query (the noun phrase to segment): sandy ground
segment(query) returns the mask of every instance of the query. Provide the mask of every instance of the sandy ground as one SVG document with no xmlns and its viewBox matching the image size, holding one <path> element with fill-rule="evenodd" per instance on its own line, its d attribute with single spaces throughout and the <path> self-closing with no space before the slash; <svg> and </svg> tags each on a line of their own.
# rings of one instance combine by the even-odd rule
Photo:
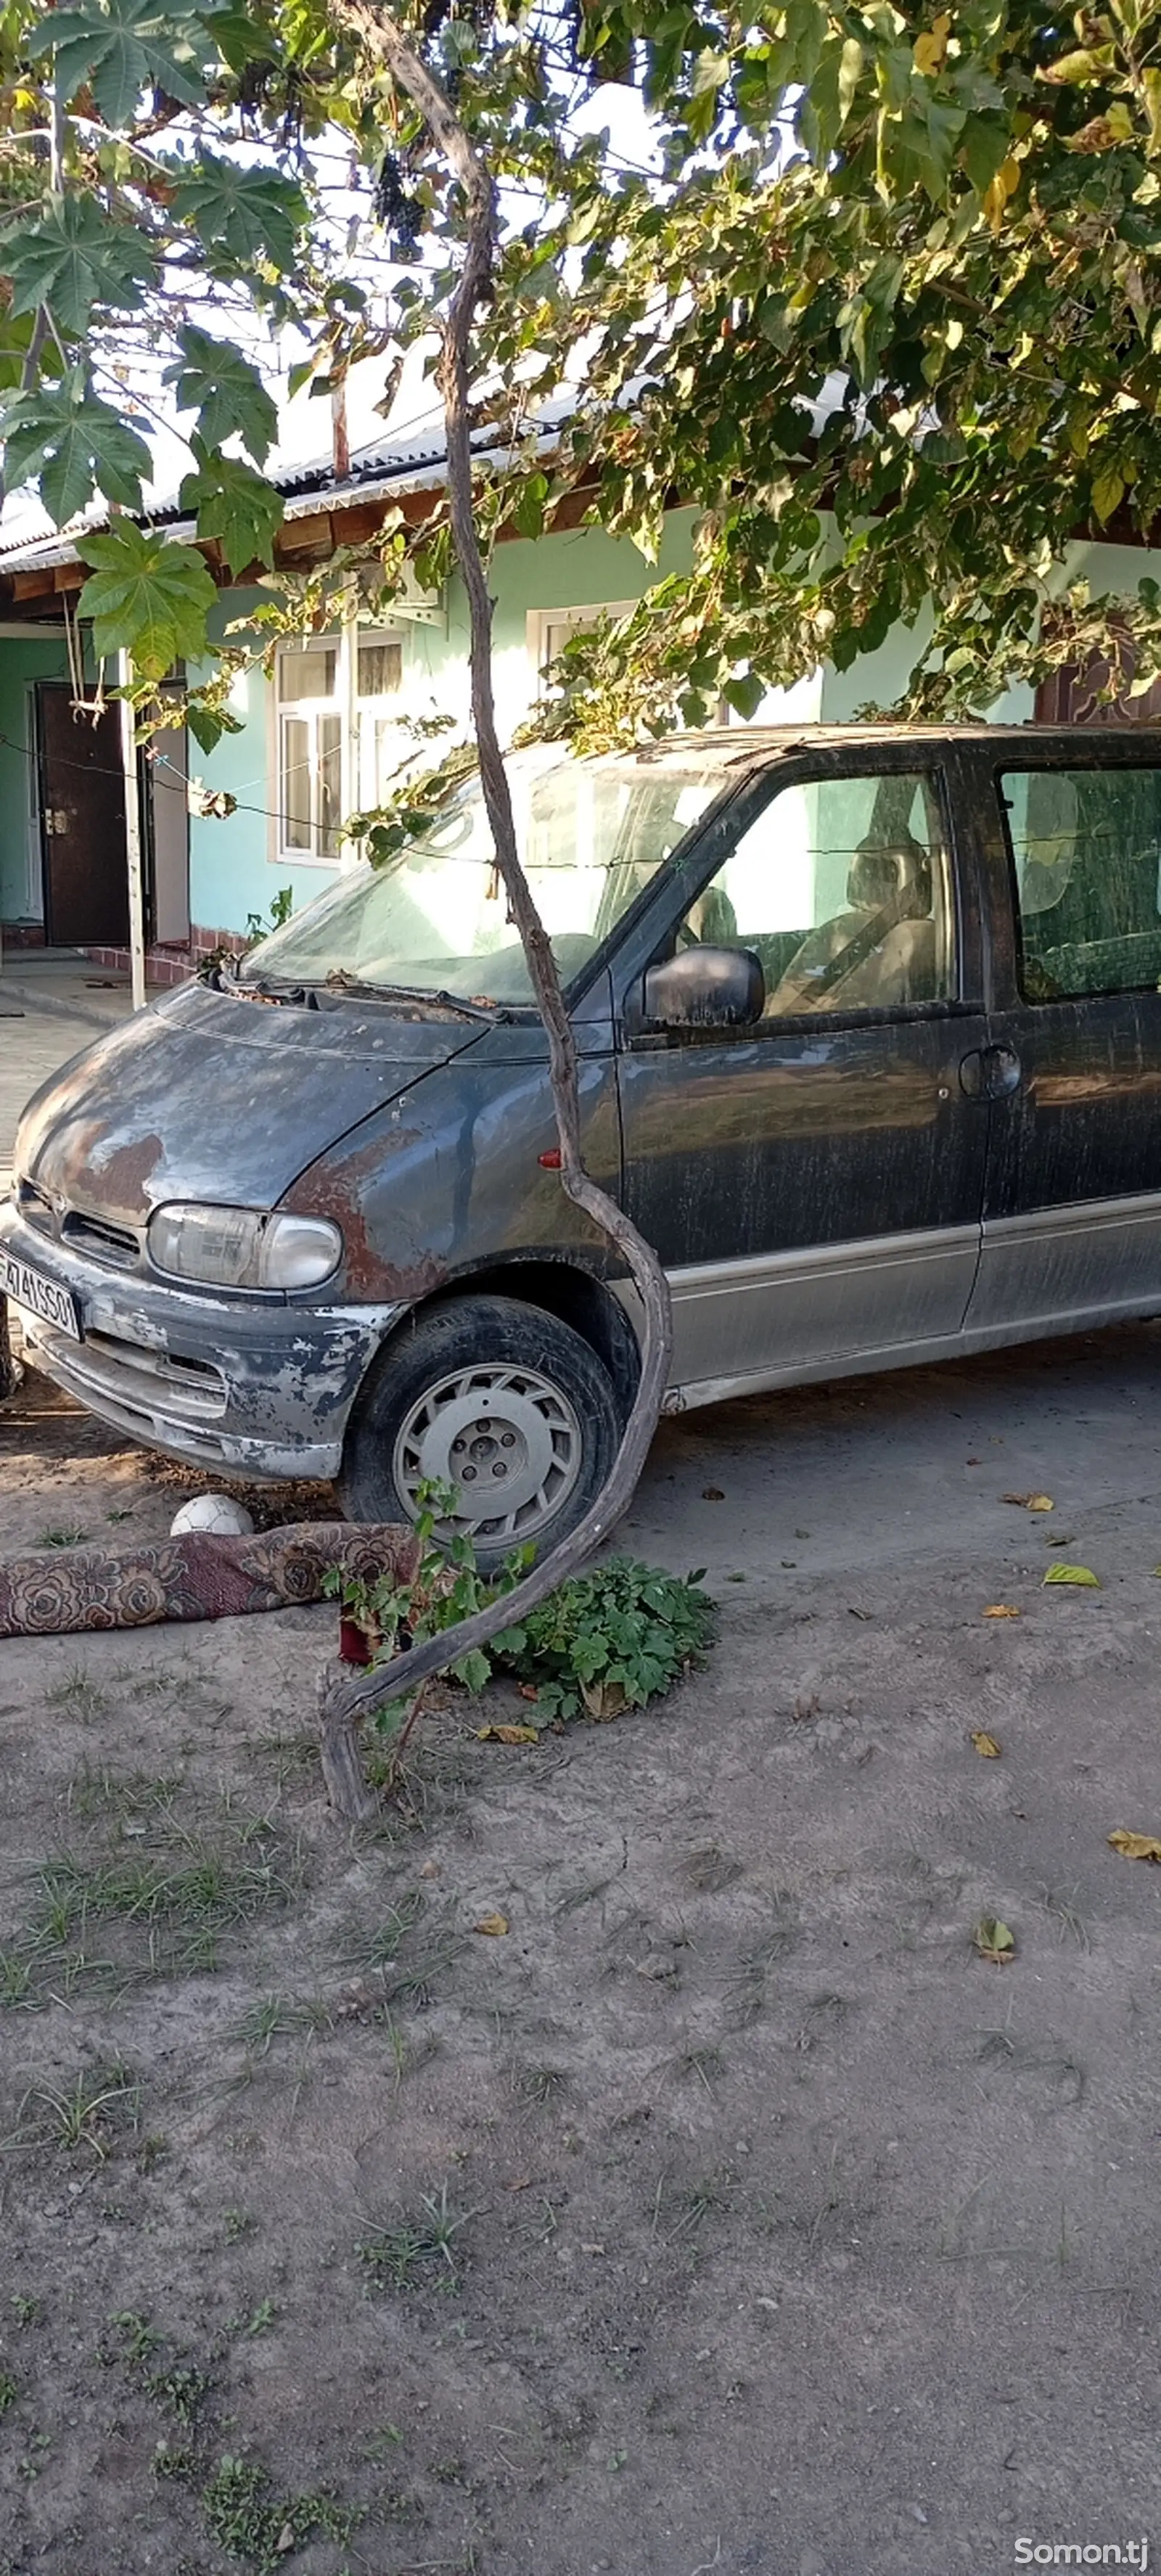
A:
<svg viewBox="0 0 1161 2576">
<path fill-rule="evenodd" d="M 409 1810 L 353 1837 L 324 1808 L 309 1727 L 315 1674 L 334 1637 L 332 1609 L 183 1630 L 0 1644 L 0 2568 L 6 2576 L 225 2576 L 228 2569 L 508 2576 L 991 2576 L 1016 2564 L 1016 2545 L 1161 2543 L 1157 2326 L 1161 1872 L 1109 1849 L 1111 1828 L 1161 1830 L 1156 1721 L 1161 1492 L 1156 1433 L 1161 1332 L 1151 1329 L 723 1410 L 663 1428 L 624 1543 L 680 1570 L 705 1564 L 722 1627 L 710 1664 L 655 1709 L 519 1750 L 477 1742 L 478 1711 L 460 1697 L 429 1729 Z M 119 1446 L 31 1380 L 0 1428 L 0 1547 L 161 1531 L 193 1479 Z M 972 1950 L 981 1916 L 1010 1925 L 1017 1955 L 1001 1969 Z M 1102 1588 L 1042 1587 L 1059 1560 L 1092 1567 Z M 1051 1494 L 1051 1515 L 1003 1501 L 1009 1491 Z"/>
</svg>

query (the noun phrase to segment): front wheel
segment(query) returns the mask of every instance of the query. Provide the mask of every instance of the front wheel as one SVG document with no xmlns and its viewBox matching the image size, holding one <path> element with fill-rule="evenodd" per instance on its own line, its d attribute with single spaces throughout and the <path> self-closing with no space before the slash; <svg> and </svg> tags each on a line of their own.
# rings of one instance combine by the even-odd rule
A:
<svg viewBox="0 0 1161 2576">
<path fill-rule="evenodd" d="M 353 1521 L 415 1521 L 421 1485 L 434 1480 L 456 1487 L 459 1506 L 446 1528 L 470 1534 L 481 1572 L 495 1572 L 513 1548 L 532 1542 L 541 1558 L 578 1524 L 607 1480 L 622 1432 L 610 1375 L 586 1341 L 561 1319 L 512 1297 L 482 1296 L 447 1300 L 403 1326 L 380 1354 L 361 1393 L 347 1438 L 339 1490 L 344 1509 Z"/>
</svg>

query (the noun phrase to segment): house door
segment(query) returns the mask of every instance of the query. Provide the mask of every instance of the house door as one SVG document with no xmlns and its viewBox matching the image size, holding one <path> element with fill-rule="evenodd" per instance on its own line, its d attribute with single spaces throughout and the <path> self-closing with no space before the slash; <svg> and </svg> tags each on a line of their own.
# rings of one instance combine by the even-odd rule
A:
<svg viewBox="0 0 1161 2576">
<path fill-rule="evenodd" d="M 66 684 L 41 683 L 37 691 L 47 941 L 57 946 L 124 945 L 129 937 L 128 885 L 119 706 L 109 704 L 95 723 L 89 715 L 74 717 L 72 691 Z"/>
</svg>

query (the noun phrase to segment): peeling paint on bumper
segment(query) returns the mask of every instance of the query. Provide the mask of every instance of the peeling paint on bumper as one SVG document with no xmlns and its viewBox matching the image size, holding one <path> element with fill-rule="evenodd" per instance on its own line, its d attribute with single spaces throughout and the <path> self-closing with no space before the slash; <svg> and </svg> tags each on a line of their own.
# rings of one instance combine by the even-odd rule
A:
<svg viewBox="0 0 1161 2576">
<path fill-rule="evenodd" d="M 192 1464 L 254 1479 L 329 1478 L 338 1471 L 347 1419 L 368 1365 L 401 1307 L 396 1303 L 308 1307 L 286 1300 L 245 1301 L 117 1276 L 44 1240 L 10 1207 L 0 1210 L 0 1243 L 78 1298 L 85 1337 L 81 1344 L 20 1310 L 29 1355 L 51 1380 L 114 1428 Z"/>
</svg>

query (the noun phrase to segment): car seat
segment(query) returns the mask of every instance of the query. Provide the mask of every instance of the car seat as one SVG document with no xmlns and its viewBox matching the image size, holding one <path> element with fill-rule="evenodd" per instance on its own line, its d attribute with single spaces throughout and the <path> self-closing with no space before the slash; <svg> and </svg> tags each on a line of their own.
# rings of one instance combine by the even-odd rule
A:
<svg viewBox="0 0 1161 2576">
<path fill-rule="evenodd" d="M 911 835 L 901 834 L 886 842 L 868 836 L 854 852 L 846 886 L 849 909 L 809 932 L 767 1000 L 766 1015 L 785 1016 L 816 1009 L 858 1007 L 884 1009 L 933 998 L 937 992 L 935 923 L 932 917 L 932 874 L 929 853 Z"/>
</svg>

